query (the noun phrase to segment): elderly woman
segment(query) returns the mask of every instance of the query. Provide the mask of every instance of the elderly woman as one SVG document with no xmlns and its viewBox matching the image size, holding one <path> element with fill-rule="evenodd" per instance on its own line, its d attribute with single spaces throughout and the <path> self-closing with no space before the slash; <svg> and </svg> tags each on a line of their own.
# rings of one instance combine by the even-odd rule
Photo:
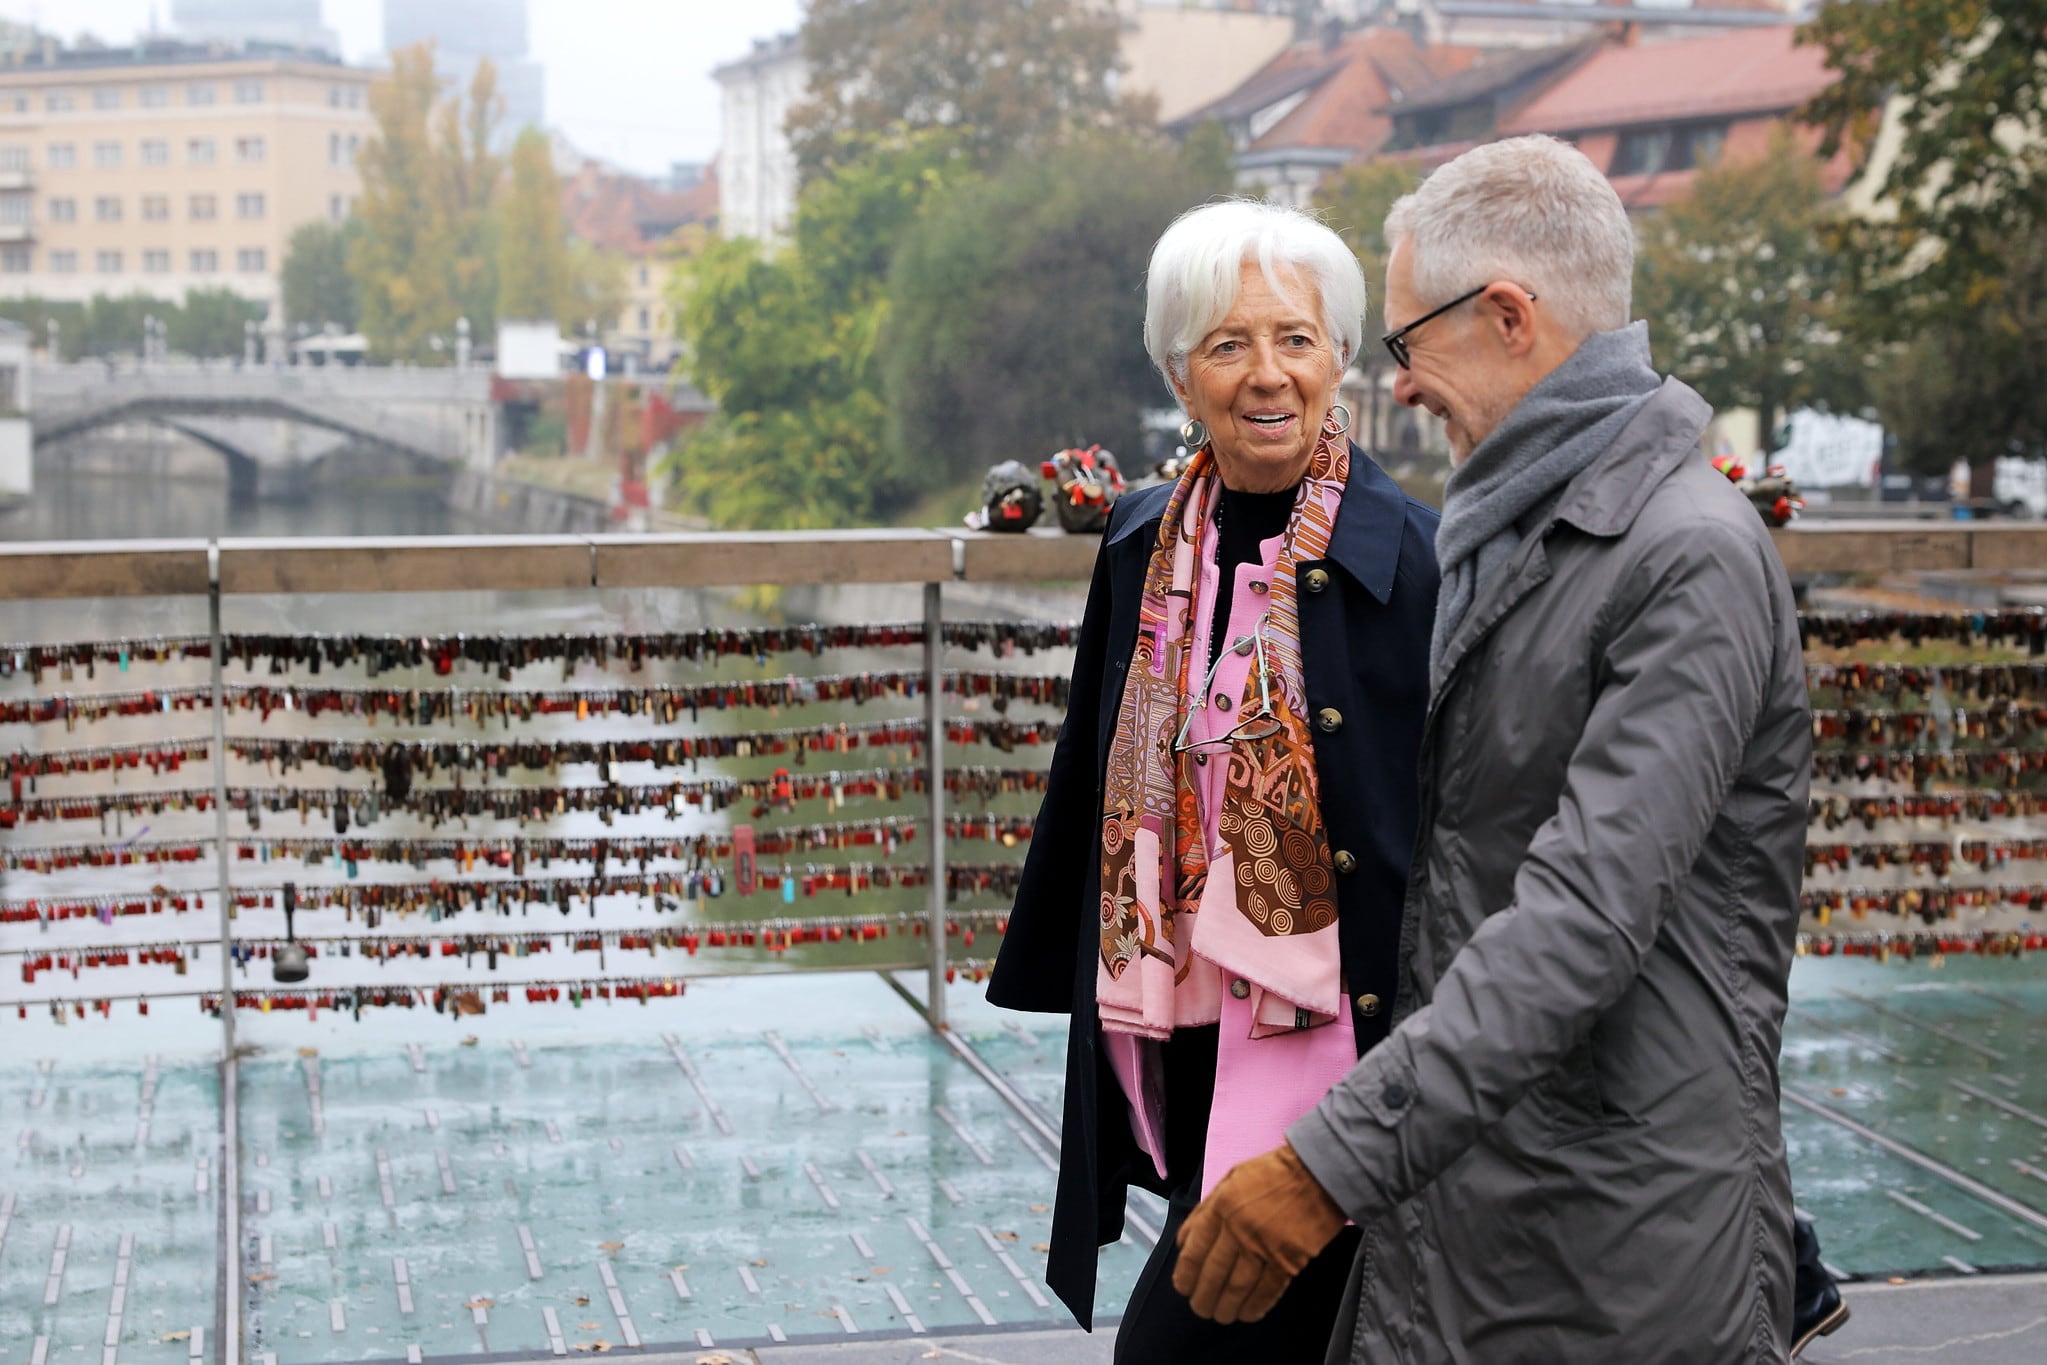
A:
<svg viewBox="0 0 2047 1365">
<path fill-rule="evenodd" d="M 1166 1196 L 1170 1212 L 1118 1332 L 1117 1361 L 1310 1360 L 1324 1351 L 1356 1243 L 1349 1230 L 1309 1263 L 1262 1321 L 1221 1324 L 1196 1317 L 1172 1283 L 1178 1224 L 1236 1162 L 1268 1151 L 1386 1032 L 1395 991 L 1402 905 L 1416 822 L 1415 776 L 1437 584 L 1434 512 L 1410 499 L 1350 441 L 1337 386 L 1360 344 L 1366 287 L 1353 254 L 1329 229 L 1292 209 L 1232 200 L 1186 213 L 1157 242 L 1147 280 L 1146 347 L 1188 417 L 1182 436 L 1193 455 L 1177 483 L 1124 497 L 1103 535 L 1075 660 L 1072 702 L 989 999 L 1008 1008 L 1072 1013 L 1062 1152 L 1048 1281 L 1084 1326 L 1092 1326 L 1096 1247 L 1120 1236 L 1129 1183 Z"/>
</svg>

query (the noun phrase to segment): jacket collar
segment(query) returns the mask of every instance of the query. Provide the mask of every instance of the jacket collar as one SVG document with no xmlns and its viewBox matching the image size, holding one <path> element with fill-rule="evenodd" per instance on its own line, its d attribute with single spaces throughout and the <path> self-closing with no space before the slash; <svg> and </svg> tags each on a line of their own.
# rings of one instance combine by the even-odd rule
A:
<svg viewBox="0 0 2047 1365">
<path fill-rule="evenodd" d="M 1406 520 L 1406 496 L 1393 480 L 1353 442 L 1350 473 L 1331 534 L 1328 556 L 1383 604 L 1392 594 Z M 1154 539 L 1172 487 L 1164 483 L 1130 495 L 1134 499 L 1150 498 L 1153 504 L 1139 507 L 1107 537 L 1107 543 L 1115 544 L 1145 528 Z"/>
<path fill-rule="evenodd" d="M 1714 411 L 1699 394 L 1675 378 L 1666 378 L 1658 391 L 1615 440 L 1613 445 L 1570 483 L 1551 518 L 1552 523 L 1567 522 L 1593 537 L 1614 537 L 1625 533 L 1657 487 L 1681 464 L 1696 453 Z"/>
</svg>

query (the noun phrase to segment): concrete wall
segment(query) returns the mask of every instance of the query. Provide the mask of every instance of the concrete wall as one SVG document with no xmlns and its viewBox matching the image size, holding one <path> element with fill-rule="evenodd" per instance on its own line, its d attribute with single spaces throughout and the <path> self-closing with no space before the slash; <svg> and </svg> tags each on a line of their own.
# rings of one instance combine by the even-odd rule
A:
<svg viewBox="0 0 2047 1365">
<path fill-rule="evenodd" d="M 448 504 L 459 513 L 493 524 L 505 532 L 533 534 L 596 534 L 620 529 L 612 524 L 608 506 L 603 502 L 534 485 L 501 479 L 469 468 L 458 472 L 448 487 Z"/>
</svg>

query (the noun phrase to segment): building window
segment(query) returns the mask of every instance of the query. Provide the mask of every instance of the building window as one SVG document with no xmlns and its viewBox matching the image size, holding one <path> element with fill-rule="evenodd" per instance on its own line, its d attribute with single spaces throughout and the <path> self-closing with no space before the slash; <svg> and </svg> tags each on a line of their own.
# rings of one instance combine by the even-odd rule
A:
<svg viewBox="0 0 2047 1365">
<path fill-rule="evenodd" d="M 29 99 L 24 95 L 5 95 L 0 97 L 0 109 L 16 113 L 26 113 L 29 109 Z"/>
<path fill-rule="evenodd" d="M 75 168 L 77 161 L 76 145 L 69 143 L 53 143 L 48 147 L 46 162 L 50 170 L 66 170 Z"/>
<path fill-rule="evenodd" d="M 266 262 L 267 254 L 263 247 L 242 248 L 237 251 L 237 269 L 243 273 L 263 273 L 267 268 Z"/>
<path fill-rule="evenodd" d="M 48 257 L 49 271 L 56 274 L 73 274 L 77 272 L 78 262 L 76 250 L 52 250 Z"/>
<path fill-rule="evenodd" d="M 102 141 L 94 144 L 94 166 L 100 169 L 117 169 L 123 164 L 123 147 L 121 143 L 112 141 Z"/>
<path fill-rule="evenodd" d="M 23 145 L 0 146 L 0 172 L 24 172 L 31 169 L 30 149 Z"/>
<path fill-rule="evenodd" d="M 47 206 L 48 219 L 53 223 L 67 223 L 76 221 L 77 215 L 76 199 L 68 197 L 57 197 L 49 200 Z"/>
<path fill-rule="evenodd" d="M 170 216 L 170 201 L 168 195 L 145 195 L 141 201 L 141 215 L 144 221 L 167 221 Z"/>
<path fill-rule="evenodd" d="M 102 87 L 93 92 L 93 107 L 97 110 L 114 110 L 122 107 L 122 91 L 117 87 Z"/>
<path fill-rule="evenodd" d="M 213 164 L 217 157 L 217 147 L 213 138 L 190 138 L 188 142 L 188 163 L 197 165 Z"/>
<path fill-rule="evenodd" d="M 646 287 L 649 283 L 649 271 L 646 266 L 642 265 L 637 268 L 637 282 L 640 287 Z"/>
<path fill-rule="evenodd" d="M 342 135 L 338 132 L 329 132 L 329 150 L 330 164 L 338 165 L 343 164 L 343 142 Z"/>
<path fill-rule="evenodd" d="M 123 254 L 120 250 L 99 250 L 96 255 L 96 270 L 102 274 L 121 274 L 124 267 Z"/>
<path fill-rule="evenodd" d="M 264 217 L 266 207 L 264 194 L 257 192 L 238 194 L 236 202 L 237 217 L 241 219 L 260 219 Z"/>
<path fill-rule="evenodd" d="M 218 271 L 218 253 L 212 249 L 194 249 L 189 254 L 189 269 L 192 274 L 210 274 Z"/>
<path fill-rule="evenodd" d="M 264 98 L 264 86 L 261 80 L 242 80 L 236 82 L 234 87 L 235 101 L 239 104 L 260 104 Z"/>
<path fill-rule="evenodd" d="M 265 139 L 260 136 L 238 138 L 235 143 L 237 160 L 243 163 L 259 163 L 264 161 L 266 149 Z"/>
<path fill-rule="evenodd" d="M 45 107 L 48 112 L 68 112 L 75 108 L 75 98 L 68 92 L 54 91 L 48 93 L 45 100 Z"/>
<path fill-rule="evenodd" d="M 360 146 L 360 135 L 352 134 L 348 137 L 346 145 L 348 163 L 353 164 L 356 160 Z"/>
<path fill-rule="evenodd" d="M 1617 146 L 1610 175 L 1647 175 L 1695 169 L 1711 163 L 1725 141 L 1726 127 L 1719 123 L 1628 130 L 1622 133 Z"/>
<path fill-rule="evenodd" d="M 100 196 L 95 199 L 95 217 L 97 221 L 105 223 L 120 222 L 123 217 L 123 203 L 119 196 Z"/>
<path fill-rule="evenodd" d="M 650 309 L 641 306 L 638 310 L 638 327 L 640 331 L 645 332 L 651 328 L 651 316 Z"/>
<path fill-rule="evenodd" d="M 190 197 L 188 215 L 192 221 L 211 221 L 217 218 L 217 200 L 214 194 L 194 194 Z"/>
<path fill-rule="evenodd" d="M 24 246 L 9 246 L 0 249 L 0 273 L 15 274 L 29 273 L 32 267 L 32 250 Z"/>
<path fill-rule="evenodd" d="M 167 107 L 170 103 L 168 87 L 157 85 L 143 87 L 140 91 L 138 102 L 142 108 L 158 108 Z"/>
<path fill-rule="evenodd" d="M 31 201 L 29 196 L 25 194 L 0 195 L 0 224 L 25 225 L 31 221 Z"/>
<path fill-rule="evenodd" d="M 167 274 L 170 270 L 171 253 L 164 249 L 150 249 L 144 251 L 142 257 L 142 267 L 145 274 Z"/>
<path fill-rule="evenodd" d="M 186 103 L 192 106 L 212 106 L 216 101 L 215 87 L 210 84 L 192 84 L 187 87 Z"/>
<path fill-rule="evenodd" d="M 149 166 L 161 166 L 169 164 L 170 158 L 169 145 L 167 141 L 162 139 L 148 139 L 141 141 L 139 149 L 139 158 L 142 165 Z"/>
<path fill-rule="evenodd" d="M 345 196 L 338 194 L 332 194 L 329 199 L 328 212 L 329 219 L 336 222 L 343 221 L 347 215 L 347 202 Z"/>
</svg>

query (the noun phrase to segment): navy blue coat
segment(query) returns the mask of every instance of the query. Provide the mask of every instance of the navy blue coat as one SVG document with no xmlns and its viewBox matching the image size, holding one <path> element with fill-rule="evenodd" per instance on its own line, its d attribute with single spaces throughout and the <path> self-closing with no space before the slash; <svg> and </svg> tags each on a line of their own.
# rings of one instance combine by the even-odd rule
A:
<svg viewBox="0 0 2047 1365">
<path fill-rule="evenodd" d="M 1170 489 L 1162 484 L 1120 499 L 1103 536 L 1076 651 L 1069 709 L 1006 934 L 993 967 L 987 998 L 1010 1009 L 1071 1014 L 1061 1153 L 1047 1281 L 1084 1327 L 1092 1328 L 1097 1248 L 1121 1236 L 1128 1184 L 1167 1193 L 1130 1136 L 1125 1100 L 1101 1049 L 1094 992 L 1098 959 L 1099 836 L 1107 755 L 1134 646 L 1144 578 Z M 1356 446 L 1326 560 L 1298 565 L 1307 708 L 1334 708 L 1344 717 L 1336 733 L 1313 731 L 1322 806 L 1331 846 L 1356 857 L 1355 871 L 1339 877 L 1339 935 L 1344 973 L 1354 1000 L 1376 996 L 1376 1008 L 1353 1013 L 1360 1054 L 1387 1036 L 1396 992 L 1402 903 L 1416 836 L 1418 751 L 1428 697 L 1427 666 L 1438 585 L 1435 511 L 1408 496 Z M 1315 592 L 1307 578 L 1322 569 L 1328 586 Z"/>
</svg>

